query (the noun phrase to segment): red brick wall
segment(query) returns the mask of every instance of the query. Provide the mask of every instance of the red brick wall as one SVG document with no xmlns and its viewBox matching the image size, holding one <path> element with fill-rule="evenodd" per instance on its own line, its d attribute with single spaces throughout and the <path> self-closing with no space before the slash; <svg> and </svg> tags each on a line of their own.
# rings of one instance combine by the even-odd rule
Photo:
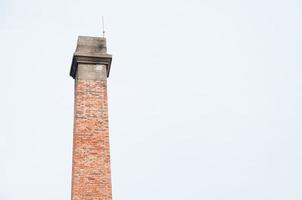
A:
<svg viewBox="0 0 302 200">
<path fill-rule="evenodd" d="M 76 80 L 75 93 L 75 107 L 73 157 L 72 188 L 72 200 L 112 200 L 111 184 L 110 165 L 109 140 L 108 119 L 107 90 L 106 80 Z"/>
</svg>

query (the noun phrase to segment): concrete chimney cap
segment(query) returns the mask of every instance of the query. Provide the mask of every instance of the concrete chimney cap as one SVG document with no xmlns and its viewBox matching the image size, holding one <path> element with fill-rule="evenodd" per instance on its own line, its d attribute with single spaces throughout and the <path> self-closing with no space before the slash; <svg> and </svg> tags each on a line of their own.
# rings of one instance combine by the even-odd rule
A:
<svg viewBox="0 0 302 200">
<path fill-rule="evenodd" d="M 76 50 L 73 56 L 73 59 L 70 72 L 70 77 L 71 75 L 74 79 L 76 76 L 77 70 L 77 66 L 79 63 L 94 64 L 99 64 L 106 65 L 107 70 L 107 75 L 109 78 L 110 66 L 111 68 L 112 55 L 108 54 L 107 53 L 106 38 L 102 37 L 80 36 L 78 38 Z"/>
</svg>

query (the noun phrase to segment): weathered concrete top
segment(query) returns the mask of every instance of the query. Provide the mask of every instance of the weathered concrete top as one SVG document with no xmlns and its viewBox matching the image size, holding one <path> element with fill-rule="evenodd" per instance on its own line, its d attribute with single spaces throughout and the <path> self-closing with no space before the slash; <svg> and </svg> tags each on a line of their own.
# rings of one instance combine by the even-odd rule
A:
<svg viewBox="0 0 302 200">
<path fill-rule="evenodd" d="M 72 76 L 75 80 L 77 74 L 78 64 L 89 64 L 106 65 L 107 77 L 109 77 L 110 67 L 111 67 L 112 55 L 108 54 L 107 53 L 106 38 L 101 37 L 79 36 L 78 38 L 77 47 L 75 52 L 73 56 L 73 59 L 70 72 L 70 76 Z"/>
</svg>

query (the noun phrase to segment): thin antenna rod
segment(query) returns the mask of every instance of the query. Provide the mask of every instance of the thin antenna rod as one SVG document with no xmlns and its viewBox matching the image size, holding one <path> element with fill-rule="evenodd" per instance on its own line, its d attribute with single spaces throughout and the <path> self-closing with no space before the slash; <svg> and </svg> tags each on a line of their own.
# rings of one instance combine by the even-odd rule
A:
<svg viewBox="0 0 302 200">
<path fill-rule="evenodd" d="M 104 16 L 102 16 L 102 26 L 103 32 L 102 30 L 103 36 L 104 38 L 105 36 L 105 29 L 104 20 Z"/>
</svg>

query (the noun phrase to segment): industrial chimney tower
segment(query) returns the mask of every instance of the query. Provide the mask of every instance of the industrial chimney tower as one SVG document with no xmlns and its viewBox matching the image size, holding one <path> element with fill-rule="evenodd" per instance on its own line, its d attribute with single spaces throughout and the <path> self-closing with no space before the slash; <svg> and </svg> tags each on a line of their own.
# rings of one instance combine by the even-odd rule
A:
<svg viewBox="0 0 302 200">
<path fill-rule="evenodd" d="M 112 199 L 109 140 L 108 117 L 107 90 L 107 78 L 109 75 L 112 57 L 109 53 L 107 55 L 106 38 L 102 37 L 97 37 L 79 36 L 71 67 L 70 74 L 75 80 L 74 127 L 73 150 L 72 185 L 72 200 L 110 200 Z"/>
</svg>

